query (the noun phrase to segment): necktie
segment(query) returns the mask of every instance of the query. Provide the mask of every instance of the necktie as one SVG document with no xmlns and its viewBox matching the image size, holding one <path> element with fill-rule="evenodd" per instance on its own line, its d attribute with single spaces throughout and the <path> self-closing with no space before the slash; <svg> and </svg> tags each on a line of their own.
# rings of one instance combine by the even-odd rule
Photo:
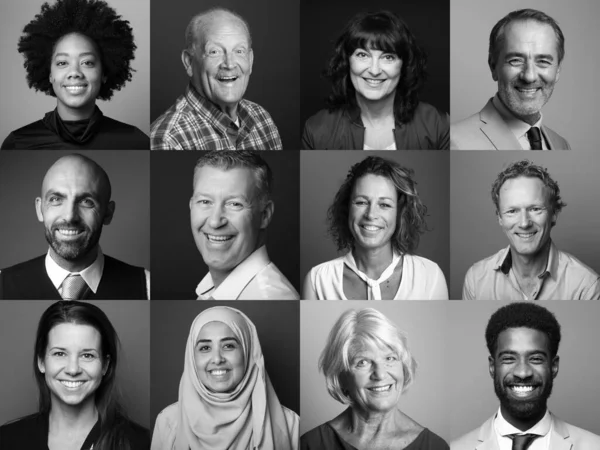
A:
<svg viewBox="0 0 600 450">
<path fill-rule="evenodd" d="M 542 137 L 540 131 L 538 127 L 531 127 L 527 132 L 527 136 L 531 146 L 532 151 L 533 150 L 542 150 Z"/>
<path fill-rule="evenodd" d="M 76 300 L 80 299 L 87 285 L 84 279 L 78 274 L 71 274 L 63 281 L 62 288 L 62 298 L 65 300 Z"/>
<path fill-rule="evenodd" d="M 392 262 L 383 272 L 377 280 L 370 279 L 366 274 L 359 270 L 353 257 L 352 252 L 349 252 L 346 256 L 345 261 L 344 261 L 347 266 L 368 285 L 368 300 L 382 300 L 381 293 L 380 284 L 390 278 L 393 273 L 396 266 L 401 259 L 401 255 L 397 254 L 394 254 Z"/>
<path fill-rule="evenodd" d="M 512 434 L 507 436 L 513 439 L 512 450 L 527 450 L 533 441 L 540 436 L 535 434 Z"/>
</svg>

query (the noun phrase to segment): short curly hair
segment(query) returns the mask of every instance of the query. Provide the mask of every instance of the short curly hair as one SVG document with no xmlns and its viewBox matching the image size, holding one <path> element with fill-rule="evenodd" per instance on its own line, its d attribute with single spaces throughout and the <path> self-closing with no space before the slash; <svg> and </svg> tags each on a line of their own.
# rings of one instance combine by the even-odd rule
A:
<svg viewBox="0 0 600 450">
<path fill-rule="evenodd" d="M 44 3 L 39 14 L 23 28 L 24 33 L 19 40 L 18 51 L 25 56 L 24 66 L 27 72 L 27 80 L 29 87 L 55 97 L 55 93 L 49 80 L 52 57 L 57 44 L 61 38 L 69 34 L 76 33 L 85 36 L 93 41 L 100 55 L 103 73 L 106 80 L 102 85 L 97 98 L 101 100 L 110 100 L 115 90 L 121 89 L 127 81 L 131 81 L 133 70 L 130 65 L 136 49 L 132 29 L 127 20 L 122 20 L 120 15 L 103 0 L 57 0 L 55 4 Z"/>
<path fill-rule="evenodd" d="M 549 197 L 549 202 L 551 206 L 553 214 L 558 214 L 566 204 L 561 198 L 560 193 L 560 189 L 558 183 L 552 179 L 547 169 L 535 164 L 528 160 L 521 160 L 510 164 L 507 168 L 500 172 L 492 185 L 491 194 L 497 213 L 499 213 L 499 196 L 501 187 L 507 180 L 520 177 L 537 178 L 541 180 L 547 189 Z"/>
<path fill-rule="evenodd" d="M 350 57 L 357 48 L 369 48 L 396 54 L 402 61 L 401 74 L 394 101 L 394 112 L 395 120 L 400 123 L 407 123 L 412 119 L 419 103 L 419 93 L 427 77 L 426 68 L 427 56 L 423 49 L 418 45 L 415 38 L 407 26 L 395 13 L 384 11 L 360 13 L 352 18 L 345 27 L 341 35 L 336 42 L 334 52 L 323 75 L 332 82 L 332 89 L 327 101 L 327 105 L 330 111 L 345 108 L 353 108 L 357 106 L 356 99 L 356 92 L 350 78 Z"/>
<path fill-rule="evenodd" d="M 354 238 L 348 225 L 350 203 L 353 190 L 357 180 L 368 174 L 378 175 L 389 179 L 393 184 L 397 193 L 397 212 L 396 227 L 391 240 L 392 247 L 397 253 L 410 254 L 414 252 L 418 246 L 421 234 L 427 231 L 426 220 L 427 208 L 420 200 L 413 177 L 415 172 L 411 169 L 404 167 L 394 161 L 378 157 L 370 156 L 352 166 L 345 180 L 336 194 L 333 204 L 329 207 L 327 215 L 328 231 L 336 243 L 339 250 L 350 249 L 354 244 Z"/>
<path fill-rule="evenodd" d="M 499 334 L 509 328 L 518 328 L 522 327 L 537 330 L 547 335 L 549 341 L 551 357 L 553 358 L 557 355 L 561 337 L 561 328 L 554 314 L 543 307 L 531 302 L 515 302 L 502 307 L 495 312 L 490 318 L 486 328 L 485 335 L 487 346 L 491 356 L 494 356 L 497 348 L 497 342 Z"/>
</svg>

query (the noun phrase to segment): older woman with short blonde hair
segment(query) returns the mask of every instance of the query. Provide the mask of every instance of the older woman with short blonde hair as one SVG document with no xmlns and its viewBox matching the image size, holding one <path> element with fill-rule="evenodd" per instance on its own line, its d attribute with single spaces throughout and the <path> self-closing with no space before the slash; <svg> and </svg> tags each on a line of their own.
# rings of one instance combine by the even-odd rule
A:
<svg viewBox="0 0 600 450">
<path fill-rule="evenodd" d="M 350 406 L 338 416 L 301 436 L 301 449 L 356 450 L 396 449 L 417 450 L 448 450 L 448 444 L 435 434 L 422 426 L 401 411 L 398 405 L 401 396 L 413 382 L 417 365 L 409 350 L 406 335 L 382 313 L 372 307 L 356 311 L 348 310 L 341 315 L 331 330 L 319 361 L 319 368 L 325 376 L 327 389 L 332 398 Z"/>
</svg>

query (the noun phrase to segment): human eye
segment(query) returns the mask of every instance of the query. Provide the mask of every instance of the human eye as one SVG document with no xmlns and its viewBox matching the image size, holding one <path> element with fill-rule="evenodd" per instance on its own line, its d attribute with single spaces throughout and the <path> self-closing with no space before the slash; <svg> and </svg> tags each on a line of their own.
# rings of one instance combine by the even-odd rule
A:
<svg viewBox="0 0 600 450">
<path fill-rule="evenodd" d="M 96 206 L 96 204 L 93 199 L 89 198 L 85 198 L 80 201 L 81 205 L 87 208 L 92 208 Z"/>
<path fill-rule="evenodd" d="M 200 352 L 206 352 L 210 351 L 210 346 L 205 344 L 197 346 L 197 350 Z"/>
<path fill-rule="evenodd" d="M 380 203 L 380 207 L 383 209 L 388 209 L 393 207 L 394 206 L 390 203 L 384 202 L 385 203 Z"/>
<path fill-rule="evenodd" d="M 83 60 L 81 64 L 87 67 L 94 67 L 96 63 L 92 60 Z"/>
<path fill-rule="evenodd" d="M 398 361 L 398 357 L 395 355 L 390 355 L 386 357 L 386 361 L 391 362 L 393 362 Z"/>
<path fill-rule="evenodd" d="M 508 63 L 512 66 L 519 66 L 523 64 L 524 62 L 522 58 L 512 58 L 508 60 Z"/>
<path fill-rule="evenodd" d="M 245 204 L 239 201 L 230 201 L 226 203 L 226 205 L 227 207 L 232 210 L 237 211 L 244 209 L 245 205 Z"/>
<path fill-rule="evenodd" d="M 529 208 L 530 212 L 539 214 L 540 213 L 541 213 L 546 210 L 545 209 L 544 207 L 537 206 Z"/>
<path fill-rule="evenodd" d="M 363 359 L 358 359 L 354 364 L 357 369 L 363 369 L 369 367 L 370 363 L 367 359 L 361 358 Z"/>
<path fill-rule="evenodd" d="M 234 350 L 238 348 L 235 342 L 228 342 L 223 345 L 223 348 L 226 350 Z"/>
<path fill-rule="evenodd" d="M 504 214 L 510 216 L 514 215 L 516 213 L 516 209 L 509 209 L 505 211 L 504 210 Z"/>
<path fill-rule="evenodd" d="M 58 205 L 61 203 L 62 199 L 62 198 L 56 195 L 53 195 L 48 198 L 48 203 L 52 206 Z"/>
<path fill-rule="evenodd" d="M 54 62 L 57 67 L 62 67 L 67 65 L 67 62 L 64 60 L 58 60 Z"/>
<path fill-rule="evenodd" d="M 52 356 L 57 357 L 61 357 L 66 356 L 66 354 L 65 352 L 60 350 L 55 350 L 57 351 L 52 352 Z"/>
<path fill-rule="evenodd" d="M 514 362 L 515 360 L 514 356 L 510 355 L 506 355 L 502 357 L 501 358 L 501 363 L 506 364 L 510 364 Z"/>
<path fill-rule="evenodd" d="M 221 56 L 223 52 L 222 51 L 221 49 L 214 47 L 213 48 L 209 48 L 206 53 L 208 57 L 216 57 Z"/>
<path fill-rule="evenodd" d="M 383 55 L 382 58 L 383 59 L 387 62 L 393 62 L 397 60 L 398 59 L 397 55 L 389 53 Z"/>
<path fill-rule="evenodd" d="M 355 49 L 354 55 L 356 58 L 363 59 L 368 58 L 369 56 L 366 51 L 365 51 L 361 49 L 357 49 L 356 51 Z"/>
<path fill-rule="evenodd" d="M 201 206 L 208 206 L 211 204 L 210 200 L 201 198 L 197 198 L 199 199 L 196 199 L 195 203 Z"/>
<path fill-rule="evenodd" d="M 88 360 L 92 360 L 96 358 L 96 355 L 92 353 L 86 352 L 81 355 L 83 359 Z"/>
</svg>

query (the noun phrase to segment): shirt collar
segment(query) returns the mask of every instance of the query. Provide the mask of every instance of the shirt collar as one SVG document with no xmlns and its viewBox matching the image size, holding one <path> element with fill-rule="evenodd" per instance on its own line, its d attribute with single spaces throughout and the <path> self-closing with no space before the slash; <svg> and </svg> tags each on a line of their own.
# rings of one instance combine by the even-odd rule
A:
<svg viewBox="0 0 600 450">
<path fill-rule="evenodd" d="M 558 249 L 551 240 L 550 242 L 550 249 L 546 269 L 537 277 L 542 278 L 547 274 L 555 278 L 558 272 L 559 256 Z M 506 275 L 512 267 L 512 255 L 510 249 L 510 245 L 498 253 L 498 254 L 494 264 L 494 270 L 501 271 Z"/>
<path fill-rule="evenodd" d="M 49 249 L 45 259 L 46 271 L 50 279 L 57 290 L 60 288 L 65 278 L 71 274 L 79 274 L 90 288 L 94 294 L 96 293 L 103 273 L 104 263 L 104 256 L 100 247 L 98 245 L 98 253 L 95 261 L 81 272 L 69 272 L 61 267 L 54 261 L 50 255 L 50 251 Z"/>
<path fill-rule="evenodd" d="M 216 289 L 209 271 L 198 285 L 196 291 L 199 300 L 206 300 L 210 299 L 217 300 L 228 300 L 237 299 L 248 284 L 256 275 L 259 272 L 271 262 L 267 253 L 266 246 L 262 245 L 236 267 Z"/>
<path fill-rule="evenodd" d="M 502 436 L 507 436 L 513 434 L 535 434 L 541 436 L 546 436 L 550 431 L 552 424 L 552 418 L 550 413 L 547 409 L 543 418 L 528 430 L 522 431 L 510 424 L 502 415 L 500 408 L 499 409 L 494 422 L 495 431 Z"/>
<path fill-rule="evenodd" d="M 503 103 L 500 99 L 498 93 L 491 99 L 494 106 L 503 119 L 506 124 L 513 133 L 517 139 L 519 139 L 526 135 L 531 127 L 542 127 L 542 114 L 540 111 L 540 118 L 534 125 L 530 125 L 515 116 Z"/>
</svg>

